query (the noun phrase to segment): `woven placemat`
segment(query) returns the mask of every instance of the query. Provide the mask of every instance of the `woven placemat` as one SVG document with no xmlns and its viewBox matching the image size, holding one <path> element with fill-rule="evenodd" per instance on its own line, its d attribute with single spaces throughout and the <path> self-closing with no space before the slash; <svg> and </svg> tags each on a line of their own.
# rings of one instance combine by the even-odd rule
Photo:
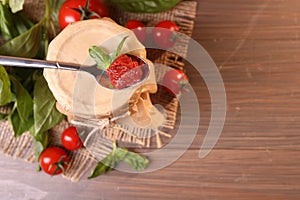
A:
<svg viewBox="0 0 300 200">
<path fill-rule="evenodd" d="M 111 17 L 116 21 L 123 25 L 127 20 L 135 19 L 141 21 L 145 26 L 150 28 L 155 26 L 159 21 L 165 20 L 170 20 L 174 22 L 178 25 L 180 32 L 190 37 L 191 37 L 193 31 L 194 25 L 194 20 L 196 15 L 197 1 L 183 1 L 178 4 L 172 9 L 164 12 L 152 14 L 148 13 L 135 13 L 123 12 L 117 8 L 113 7 L 113 12 Z M 156 63 L 160 63 L 172 67 L 182 69 L 185 65 L 183 57 L 185 57 L 187 53 L 188 49 L 188 37 L 182 37 L 176 44 L 172 52 L 178 52 L 182 55 L 175 54 L 169 51 L 163 51 L 152 49 L 147 50 L 149 60 L 155 60 Z M 153 46 L 152 44 L 148 46 Z"/>
<path fill-rule="evenodd" d="M 154 134 L 146 131 L 141 131 L 141 135 L 129 135 L 130 130 L 125 131 L 107 130 L 103 132 L 105 136 L 113 140 L 128 143 L 136 147 L 151 148 L 159 148 L 164 145 L 163 137 L 173 137 L 172 130 L 176 123 L 178 104 L 178 100 L 160 88 L 157 93 L 151 96 L 152 103 L 162 105 L 166 112 L 166 119 L 163 126 L 163 131 L 158 131 Z M 123 12 L 119 10 L 112 9 L 111 16 L 115 21 L 122 20 L 137 19 L 142 21 L 148 26 L 154 26 L 158 21 L 165 20 L 173 20 L 179 27 L 181 32 L 188 36 L 192 35 L 196 13 L 197 2 L 193 1 L 182 1 L 177 6 L 170 10 L 165 12 L 153 14 L 142 14 Z M 14 158 L 18 158 L 30 162 L 35 162 L 36 158 L 34 154 L 34 141 L 30 134 L 26 133 L 16 138 L 14 136 L 12 128 L 8 121 L 0 121 L 0 150 L 5 154 Z M 78 150 L 69 152 L 69 157 L 70 161 L 64 177 L 71 181 L 76 182 L 80 180 L 84 176 L 91 171 L 98 161 L 91 155 L 87 149 L 82 148 Z M 153 50 L 147 50 L 148 58 L 154 62 L 181 69 L 184 67 L 184 61 L 181 57 L 186 55 L 188 48 L 188 41 L 181 41 L 176 52 L 181 52 L 181 56 L 168 52 L 160 52 Z M 44 6 L 41 0 L 26 0 L 24 8 L 30 18 L 36 21 L 43 15 L 42 11 Z M 71 125 L 65 120 L 55 127 L 49 132 L 50 144 L 61 146 L 60 140 L 62 131 Z M 165 72 L 162 68 L 156 68 L 156 76 L 158 83 Z M 8 107 L 0 107 L 1 113 L 10 111 Z M 37 11 L 36 13 L 30 12 L 29 11 Z M 40 9 L 31 9 L 35 7 Z"/>
</svg>

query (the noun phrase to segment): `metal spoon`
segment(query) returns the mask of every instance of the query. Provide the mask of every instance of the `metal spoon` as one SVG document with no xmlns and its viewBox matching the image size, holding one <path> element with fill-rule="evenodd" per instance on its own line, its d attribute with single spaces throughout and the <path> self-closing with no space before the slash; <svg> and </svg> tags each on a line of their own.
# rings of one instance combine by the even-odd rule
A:
<svg viewBox="0 0 300 200">
<path fill-rule="evenodd" d="M 81 71 L 85 71 L 93 75 L 98 82 L 102 85 L 106 87 L 107 87 L 107 80 L 108 78 L 105 70 L 100 69 L 95 65 L 88 66 L 84 66 L 79 64 L 62 62 L 33 59 L 16 57 L 8 56 L 4 56 L 0 55 L 0 65 L 9 66 L 28 68 L 38 68 L 43 69 L 41 68 L 54 69 L 62 70 Z M 143 76 L 141 80 L 137 83 L 134 84 L 129 87 L 131 87 L 141 82 L 147 78 L 149 76 L 150 72 L 149 66 L 146 61 L 136 56 L 129 54 L 128 53 L 129 56 L 134 57 L 137 59 L 141 60 L 144 64 L 140 66 L 143 72 Z"/>
</svg>

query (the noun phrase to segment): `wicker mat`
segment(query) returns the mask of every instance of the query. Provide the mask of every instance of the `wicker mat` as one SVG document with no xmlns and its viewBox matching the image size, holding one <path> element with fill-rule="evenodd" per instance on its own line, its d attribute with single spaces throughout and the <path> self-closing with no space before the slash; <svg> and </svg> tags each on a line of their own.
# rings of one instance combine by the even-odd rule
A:
<svg viewBox="0 0 300 200">
<path fill-rule="evenodd" d="M 159 148 L 164 145 L 163 137 L 171 138 L 174 134 L 172 131 L 175 125 L 177 110 L 179 105 L 177 99 L 169 95 L 163 90 L 160 87 L 158 91 L 155 95 L 151 95 L 151 99 L 153 103 L 163 106 L 166 112 L 166 118 L 164 125 L 163 131 L 157 131 L 154 136 L 153 133 L 143 131 L 140 137 L 129 134 L 130 130 L 124 131 L 107 130 L 103 132 L 107 138 L 132 145 L 136 148 Z M 171 10 L 165 12 L 154 14 L 140 14 L 123 12 L 117 9 L 112 10 L 112 18 L 116 21 L 122 20 L 137 19 L 142 21 L 148 26 L 154 26 L 158 21 L 165 20 L 173 20 L 179 27 L 181 32 L 191 37 L 194 26 L 194 20 L 196 13 L 197 2 L 193 1 L 183 1 Z M 36 158 L 34 154 L 34 141 L 30 134 L 26 133 L 15 139 L 13 131 L 8 121 L 2 121 L 0 124 L 0 150 L 5 154 L 14 158 L 18 158 L 30 162 L 36 162 Z M 70 163 L 64 177 L 73 182 L 76 182 L 87 175 L 93 168 L 98 161 L 85 147 L 81 149 L 69 152 Z M 160 52 L 151 49 L 147 50 L 148 56 L 154 63 L 158 63 L 173 67 L 180 68 L 184 68 L 184 61 L 181 56 L 185 57 L 188 47 L 188 41 L 181 41 L 179 46 L 175 48 L 180 48 L 181 55 L 176 55 L 169 52 Z M 55 127 L 49 132 L 50 144 L 61 146 L 60 137 L 63 130 L 70 125 L 67 121 L 63 121 L 62 123 Z M 43 6 L 40 2 L 44 2 L 40 0 L 27 0 L 23 9 L 33 10 L 32 6 L 41 8 L 36 10 L 43 10 Z M 27 12 L 31 19 L 37 20 L 42 16 L 42 12 L 34 13 Z M 164 73 L 161 68 L 156 68 L 156 74 L 158 83 Z M 7 107 L 2 107 L 0 112 L 9 112 Z"/>
</svg>

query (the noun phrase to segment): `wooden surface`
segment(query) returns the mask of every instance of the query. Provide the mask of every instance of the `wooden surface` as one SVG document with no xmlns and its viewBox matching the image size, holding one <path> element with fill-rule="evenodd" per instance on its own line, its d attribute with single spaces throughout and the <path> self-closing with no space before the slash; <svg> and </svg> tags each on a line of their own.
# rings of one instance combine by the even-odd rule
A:
<svg viewBox="0 0 300 200">
<path fill-rule="evenodd" d="M 208 156 L 202 159 L 198 157 L 199 149 L 208 126 L 210 115 L 210 98 L 204 83 L 193 67 L 188 67 L 187 72 L 193 86 L 197 93 L 200 107 L 201 117 L 200 127 L 197 135 L 189 149 L 175 162 L 169 166 L 151 173 L 135 174 L 115 171 L 93 180 L 83 180 L 78 183 L 72 183 L 60 177 L 51 177 L 35 171 L 35 165 L 0 155 L 0 199 L 7 199 L 156 199 L 256 199 L 300 199 L 300 136 L 299 132 L 300 124 L 300 81 L 299 77 L 300 47 L 299 36 L 300 12 L 300 2 L 296 0 L 199 0 L 197 18 L 193 38 L 201 44 L 213 58 L 219 69 L 224 81 L 227 98 L 227 114 L 225 126 L 216 146 Z M 192 127 L 187 124 L 188 129 L 198 128 Z"/>
</svg>

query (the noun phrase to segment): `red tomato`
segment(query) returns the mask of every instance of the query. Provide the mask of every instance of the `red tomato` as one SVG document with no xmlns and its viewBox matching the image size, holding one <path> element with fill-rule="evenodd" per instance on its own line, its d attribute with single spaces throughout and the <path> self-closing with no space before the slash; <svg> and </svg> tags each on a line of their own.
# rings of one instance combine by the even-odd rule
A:
<svg viewBox="0 0 300 200">
<path fill-rule="evenodd" d="M 173 22 L 168 20 L 166 20 L 158 23 L 154 28 L 152 34 L 153 39 L 156 45 L 162 48 L 168 48 L 173 47 L 178 38 L 178 33 L 179 29 L 177 25 Z"/>
<path fill-rule="evenodd" d="M 164 76 L 162 82 L 163 85 L 167 90 L 170 94 L 174 94 L 176 95 L 180 93 L 184 88 L 188 82 L 188 79 L 184 72 L 180 70 L 176 69 L 170 69 Z"/>
<path fill-rule="evenodd" d="M 144 43 L 146 38 L 147 32 L 146 34 L 146 29 L 143 23 L 137 20 L 130 20 L 126 22 L 125 27 L 129 29 L 133 30 L 133 31 L 138 39 L 139 39 L 140 42 Z"/>
<path fill-rule="evenodd" d="M 76 127 L 72 126 L 64 130 L 63 134 L 62 132 L 61 140 L 64 147 L 69 150 L 75 150 L 81 148 L 83 144 L 78 135 L 78 133 Z"/>
<path fill-rule="evenodd" d="M 108 17 L 109 15 L 109 11 L 105 4 L 102 0 L 90 0 L 89 4 L 88 9 L 85 9 L 86 4 L 86 0 L 66 0 L 62 5 L 59 12 L 58 19 L 59 17 L 59 22 L 61 29 L 65 28 L 68 24 L 74 22 L 86 19 L 103 17 Z"/>
<path fill-rule="evenodd" d="M 48 147 L 42 152 L 39 159 L 39 163 L 43 171 L 51 175 L 56 175 L 61 173 L 67 168 L 68 158 L 66 153 L 62 148 L 58 147 Z"/>
</svg>

